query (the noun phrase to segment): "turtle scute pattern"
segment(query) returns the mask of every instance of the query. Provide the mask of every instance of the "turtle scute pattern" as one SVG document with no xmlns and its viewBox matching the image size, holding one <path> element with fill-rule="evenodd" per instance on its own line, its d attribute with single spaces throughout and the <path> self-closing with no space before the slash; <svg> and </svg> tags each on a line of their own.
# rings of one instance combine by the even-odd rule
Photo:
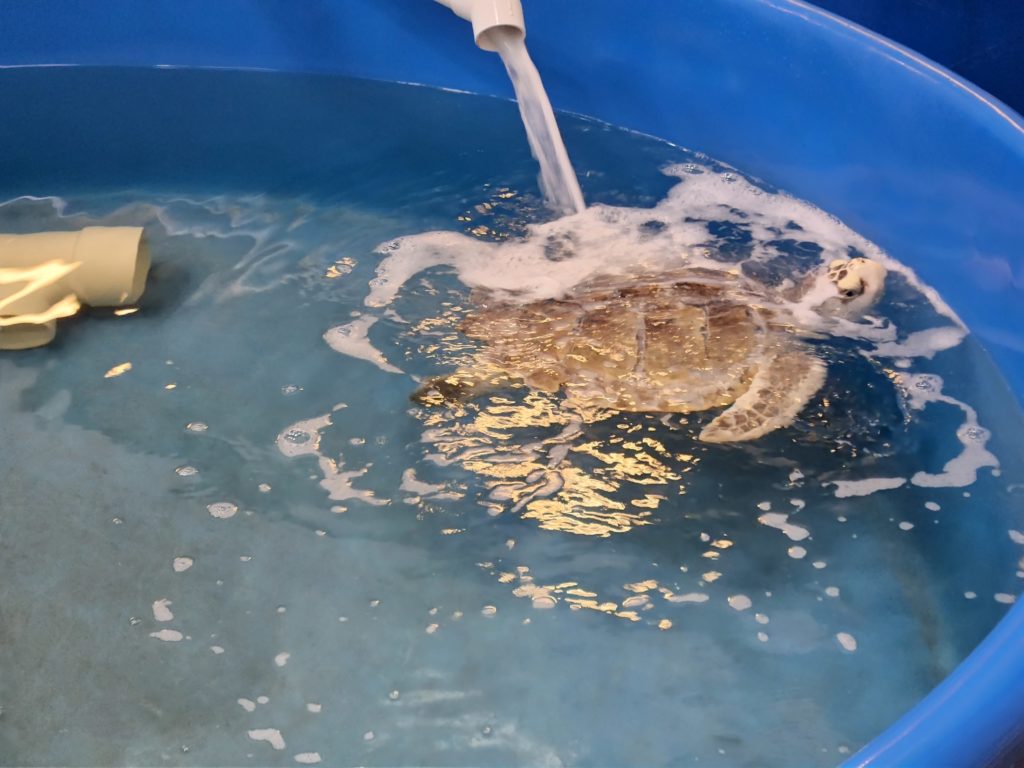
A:
<svg viewBox="0 0 1024 768">
<path fill-rule="evenodd" d="M 790 422 L 796 410 L 820 387 L 824 379 L 824 365 L 813 359 L 791 335 L 772 327 L 769 316 L 751 304 L 750 284 L 736 275 L 699 270 L 629 279 L 603 278 L 585 284 L 565 298 L 517 304 L 477 294 L 478 310 L 462 323 L 463 333 L 484 343 L 470 366 L 425 385 L 415 397 L 425 402 L 465 400 L 477 392 L 518 380 L 541 392 L 563 392 L 567 403 L 593 421 L 609 411 L 687 413 L 739 404 L 714 420 L 700 437 L 710 442 L 750 439 Z"/>
</svg>

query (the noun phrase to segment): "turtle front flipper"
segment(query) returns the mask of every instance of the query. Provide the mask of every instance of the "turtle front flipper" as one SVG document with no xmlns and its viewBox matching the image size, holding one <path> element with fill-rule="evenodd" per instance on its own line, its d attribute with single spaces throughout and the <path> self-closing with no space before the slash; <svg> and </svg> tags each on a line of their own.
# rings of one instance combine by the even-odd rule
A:
<svg viewBox="0 0 1024 768">
<path fill-rule="evenodd" d="M 790 425 L 809 400 L 823 386 L 826 376 L 826 364 L 804 348 L 787 346 L 764 360 L 751 382 L 748 390 L 726 410 L 710 422 L 699 434 L 699 440 L 713 443 L 736 442 L 756 439 L 776 429 Z"/>
</svg>

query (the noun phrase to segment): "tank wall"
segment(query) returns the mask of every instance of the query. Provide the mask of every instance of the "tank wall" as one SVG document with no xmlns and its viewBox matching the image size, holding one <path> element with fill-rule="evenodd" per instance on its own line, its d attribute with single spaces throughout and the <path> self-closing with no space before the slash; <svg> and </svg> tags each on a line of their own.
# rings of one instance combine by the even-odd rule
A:
<svg viewBox="0 0 1024 768">
<path fill-rule="evenodd" d="M 798 0 L 592 0 L 584 5 L 576 0 L 525 0 L 529 44 L 556 106 L 668 139 L 731 163 L 825 209 L 912 266 L 948 300 L 999 362 L 1019 397 L 1024 393 L 1024 182 L 1024 125 L 1013 111 L 930 62 Z M 474 48 L 468 25 L 429 0 L 85 0 L 34 0 L 30 3 L 0 2 L 0 65 L 101 65 L 271 68 L 420 83 L 511 96 L 507 79 L 496 57 Z M 925 706 L 932 729 L 920 719 L 891 733 L 901 760 L 887 762 L 883 752 L 870 757 L 871 764 L 912 764 L 901 758 L 941 754 L 957 765 L 970 765 L 1024 717 L 1024 703 L 993 683 L 965 674 L 951 679 L 938 706 L 953 708 L 950 720 L 935 717 L 934 698 Z M 26 104 L 8 105 L 0 134 L 0 174 L 7 184 L 33 184 L 31 157 L 43 149 L 17 140 L 49 117 L 74 126 L 65 104 L 48 101 L 42 84 L 37 93 L 24 93 Z M 1024 603 L 996 631 L 983 665 L 998 670 L 1002 683 L 1024 684 L 1018 628 Z M 47 157 L 65 161 L 70 175 L 90 162 L 77 146 L 80 133 L 70 130 L 48 132 Z M 141 157 L 155 152 L 153 144 L 126 123 L 115 136 Z M 181 125 L 199 130 L 182 108 Z M 88 110 L 90 94 L 80 93 L 76 103 Z M 974 696 L 957 711 L 965 690 Z M 992 667 L 996 652 L 1005 665 Z"/>
<path fill-rule="evenodd" d="M 1024 27 L 1024 5 L 1017 0 L 867 0 L 814 0 L 816 5 L 894 39 L 942 64 L 997 96 L 1019 112 L 1024 110 L 1024 79 L 1019 74 L 1024 71 L 1024 46 L 1020 45 Z"/>
</svg>

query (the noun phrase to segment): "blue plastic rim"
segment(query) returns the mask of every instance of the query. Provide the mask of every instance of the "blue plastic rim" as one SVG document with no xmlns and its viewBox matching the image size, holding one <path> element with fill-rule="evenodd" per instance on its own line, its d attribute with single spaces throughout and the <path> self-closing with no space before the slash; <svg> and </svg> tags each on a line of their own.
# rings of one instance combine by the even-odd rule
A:
<svg viewBox="0 0 1024 768">
<path fill-rule="evenodd" d="M 799 0 L 703 0 L 699 2 L 630 0 L 525 0 L 529 45 L 555 106 L 668 139 L 739 167 L 825 209 L 908 264 L 948 300 L 1000 365 L 1019 400 L 1024 400 L 1024 140 L 1024 119 L 995 99 L 917 54 Z M 510 97 L 508 81 L 497 57 L 475 49 L 467 24 L 428 0 L 146 0 L 34 0 L 30 3 L 0 2 L 0 66 L 98 65 L 262 68 L 412 82 Z M 1018 603 L 973 654 L 925 700 L 845 764 L 849 766 L 1001 766 L 1024 738 L 1024 603 Z M 71 136 L 62 156 L 75 163 Z"/>
</svg>

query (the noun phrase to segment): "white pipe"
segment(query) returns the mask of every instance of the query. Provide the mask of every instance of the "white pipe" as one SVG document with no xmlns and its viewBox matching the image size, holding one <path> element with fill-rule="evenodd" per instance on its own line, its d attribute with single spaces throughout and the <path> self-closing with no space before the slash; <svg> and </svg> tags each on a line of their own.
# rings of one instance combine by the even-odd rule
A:
<svg viewBox="0 0 1024 768">
<path fill-rule="evenodd" d="M 140 227 L 88 227 L 80 231 L 44 233 L 24 235 L 0 235 L 0 349 L 25 349 L 50 343 L 56 331 L 56 319 L 74 314 L 80 303 L 95 307 L 114 307 L 135 303 L 143 292 L 150 264 L 148 249 Z"/>
<path fill-rule="evenodd" d="M 490 31 L 496 28 L 503 28 L 517 31 L 525 39 L 525 22 L 520 0 L 435 0 L 449 8 L 460 17 L 471 22 L 476 43 L 483 50 L 496 51 L 497 47 L 491 39 Z"/>
</svg>

